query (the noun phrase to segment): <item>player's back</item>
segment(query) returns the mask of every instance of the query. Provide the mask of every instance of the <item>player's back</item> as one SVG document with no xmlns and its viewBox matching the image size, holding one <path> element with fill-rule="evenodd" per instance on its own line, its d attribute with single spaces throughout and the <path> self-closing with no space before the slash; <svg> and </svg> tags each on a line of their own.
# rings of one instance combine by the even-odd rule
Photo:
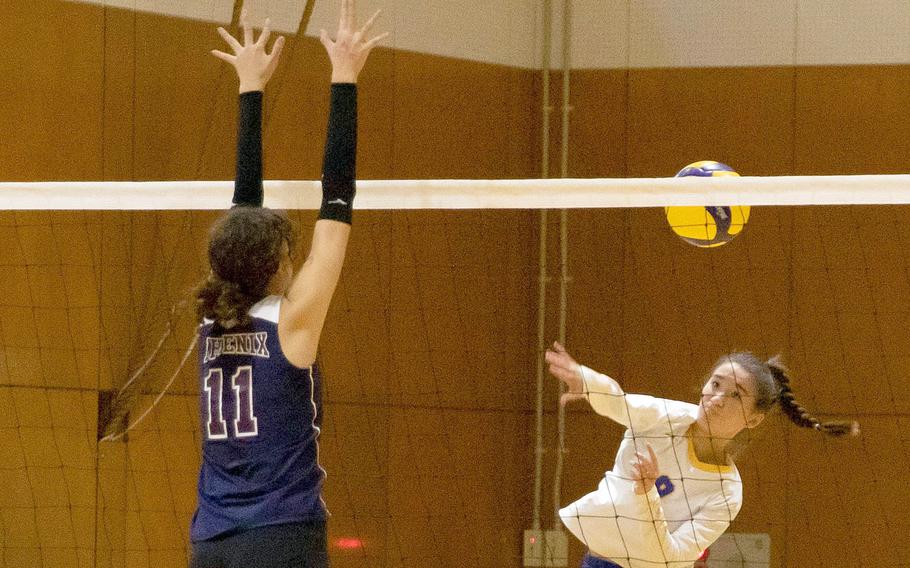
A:
<svg viewBox="0 0 910 568">
<path fill-rule="evenodd" d="M 324 519 L 326 512 L 320 496 L 324 473 L 318 462 L 318 441 L 321 410 L 319 375 L 315 366 L 303 369 L 294 366 L 283 354 L 278 335 L 278 320 L 281 297 L 269 296 L 250 308 L 251 324 L 227 329 L 206 320 L 199 330 L 200 410 L 203 441 L 203 458 L 198 487 L 198 504 L 191 531 L 192 541 L 204 540 L 223 534 L 267 525 Z"/>
</svg>

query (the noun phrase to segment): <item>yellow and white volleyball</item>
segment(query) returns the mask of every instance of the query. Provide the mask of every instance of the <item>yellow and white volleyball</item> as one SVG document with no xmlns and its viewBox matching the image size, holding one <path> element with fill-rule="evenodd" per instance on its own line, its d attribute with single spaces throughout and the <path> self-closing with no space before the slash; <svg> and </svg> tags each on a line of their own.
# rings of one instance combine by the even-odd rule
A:
<svg viewBox="0 0 910 568">
<path fill-rule="evenodd" d="M 732 241 L 743 229 L 748 220 L 750 211 L 750 206 L 670 206 L 665 208 L 667 221 L 675 233 L 686 242 L 695 246 L 705 248 L 718 247 Z M 699 161 L 686 166 L 677 173 L 675 177 L 687 177 L 692 176 L 703 177 L 740 176 L 730 166 L 716 161 Z"/>
</svg>

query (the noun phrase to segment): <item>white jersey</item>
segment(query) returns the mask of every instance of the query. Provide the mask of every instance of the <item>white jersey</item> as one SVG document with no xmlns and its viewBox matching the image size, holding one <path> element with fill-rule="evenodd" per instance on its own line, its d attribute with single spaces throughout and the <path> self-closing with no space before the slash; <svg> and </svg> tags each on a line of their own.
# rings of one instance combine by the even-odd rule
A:
<svg viewBox="0 0 910 568">
<path fill-rule="evenodd" d="M 624 393 L 615 380 L 582 366 L 588 401 L 597 413 L 608 417 L 627 428 L 616 456 L 613 470 L 607 471 L 596 490 L 562 509 L 559 514 L 565 526 L 595 554 L 626 568 L 652 568 L 659 567 L 690 568 L 706 548 L 724 532 L 740 510 L 742 503 L 742 481 L 734 464 L 723 466 L 706 464 L 698 460 L 687 432 L 697 418 L 698 406 L 693 404 Z M 637 450 L 648 456 L 647 443 L 651 445 L 657 457 L 660 476 L 652 489 L 645 495 L 636 494 L 631 465 Z"/>
</svg>

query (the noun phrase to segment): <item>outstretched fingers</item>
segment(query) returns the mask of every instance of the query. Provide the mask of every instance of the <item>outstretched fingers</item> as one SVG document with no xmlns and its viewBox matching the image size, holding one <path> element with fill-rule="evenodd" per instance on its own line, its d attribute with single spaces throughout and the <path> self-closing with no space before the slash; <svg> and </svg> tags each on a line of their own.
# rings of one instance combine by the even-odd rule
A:
<svg viewBox="0 0 910 568">
<path fill-rule="evenodd" d="M 382 11 L 381 9 L 375 12 L 364 24 L 359 31 L 361 36 L 365 36 L 369 31 L 372 27 L 375 21 Z"/>
<path fill-rule="evenodd" d="M 236 58 L 235 56 L 226 53 L 218 50 L 211 50 L 211 54 L 220 59 L 232 65 L 234 65 Z"/>
<path fill-rule="evenodd" d="M 368 41 L 364 45 L 364 50 L 369 51 L 382 40 L 389 36 L 389 31 L 379 35 Z"/>
<path fill-rule="evenodd" d="M 333 38 L 323 30 L 320 31 L 320 40 L 326 50 L 332 65 L 332 83 L 355 83 L 373 47 L 389 35 L 381 34 L 374 38 L 367 38 L 366 34 L 371 28 L 376 19 L 381 12 L 374 14 L 362 27 L 358 27 L 356 15 L 356 0 L 340 0 L 341 9 L 337 33 Z"/>
<path fill-rule="evenodd" d="M 272 52 L 270 53 L 270 57 L 277 59 L 281 53 L 285 44 L 285 37 L 280 35 L 273 45 Z"/>
<path fill-rule="evenodd" d="M 659 466 L 657 457 L 650 443 L 647 446 L 648 455 L 641 451 L 637 451 L 636 454 L 638 469 L 641 473 L 643 479 L 653 480 L 656 479 Z"/>
<path fill-rule="evenodd" d="M 339 22 L 339 31 L 343 30 L 353 32 L 356 26 L 356 8 L 353 0 L 343 0 L 342 5 L 341 14 Z"/>
<path fill-rule="evenodd" d="M 635 482 L 635 493 L 640 494 L 647 493 L 653 486 L 658 476 L 658 468 L 657 457 L 651 445 L 647 444 L 648 456 L 638 450 L 635 454 L 635 460 L 631 460 L 629 464 L 633 473 L 633 478 Z"/>
<path fill-rule="evenodd" d="M 247 11 L 245 8 L 241 10 L 240 23 L 243 33 L 244 41 L 244 45 L 250 45 L 254 43 L 253 38 L 253 30 L 248 21 L 247 15 Z"/>
<path fill-rule="evenodd" d="M 647 448 L 649 453 L 650 458 L 650 462 L 655 473 L 657 472 L 658 462 L 656 454 L 651 444 L 647 444 Z"/>
<path fill-rule="evenodd" d="M 267 72 L 269 77 L 277 66 L 281 54 L 285 43 L 285 39 L 283 36 L 279 36 L 274 43 L 271 53 L 268 54 L 269 62 L 267 68 Z"/>
<path fill-rule="evenodd" d="M 235 54 L 239 52 L 242 48 L 241 44 L 225 29 L 222 27 L 218 27 L 217 30 L 219 34 L 231 48 Z"/>
<path fill-rule="evenodd" d="M 241 13 L 239 22 L 241 29 L 240 35 L 234 37 L 223 27 L 218 27 L 217 31 L 232 50 L 233 54 L 217 50 L 211 50 L 213 55 L 235 67 L 240 83 L 240 93 L 263 90 L 276 68 L 286 40 L 279 35 L 273 44 L 271 52 L 267 52 L 268 43 L 272 35 L 270 19 L 266 19 L 259 37 L 255 38 L 254 29 L 251 25 L 246 8 Z"/>
<path fill-rule="evenodd" d="M 270 20 L 271 19 L 267 18 L 264 23 L 262 31 L 259 37 L 256 41 L 256 44 L 261 47 L 264 48 L 268 41 L 271 35 Z"/>
</svg>

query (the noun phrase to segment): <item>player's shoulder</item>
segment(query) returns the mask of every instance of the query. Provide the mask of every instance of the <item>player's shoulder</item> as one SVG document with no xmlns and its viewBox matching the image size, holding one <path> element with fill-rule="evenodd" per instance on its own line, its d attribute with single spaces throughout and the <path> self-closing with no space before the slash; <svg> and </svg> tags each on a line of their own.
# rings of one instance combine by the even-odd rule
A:
<svg viewBox="0 0 910 568">
<path fill-rule="evenodd" d="M 667 413 L 675 418 L 683 419 L 690 419 L 693 421 L 698 417 L 698 405 L 692 403 L 669 399 L 660 399 L 664 402 Z"/>
<path fill-rule="evenodd" d="M 643 394 L 626 394 L 626 403 L 637 408 L 652 408 L 656 413 L 665 415 L 671 418 L 683 420 L 689 419 L 693 420 L 697 418 L 698 406 L 690 403 L 671 399 L 666 399 Z"/>
<path fill-rule="evenodd" d="M 675 434 L 682 434 L 698 419 L 698 405 L 682 401 L 668 399 L 664 399 L 666 411 Z"/>
</svg>

